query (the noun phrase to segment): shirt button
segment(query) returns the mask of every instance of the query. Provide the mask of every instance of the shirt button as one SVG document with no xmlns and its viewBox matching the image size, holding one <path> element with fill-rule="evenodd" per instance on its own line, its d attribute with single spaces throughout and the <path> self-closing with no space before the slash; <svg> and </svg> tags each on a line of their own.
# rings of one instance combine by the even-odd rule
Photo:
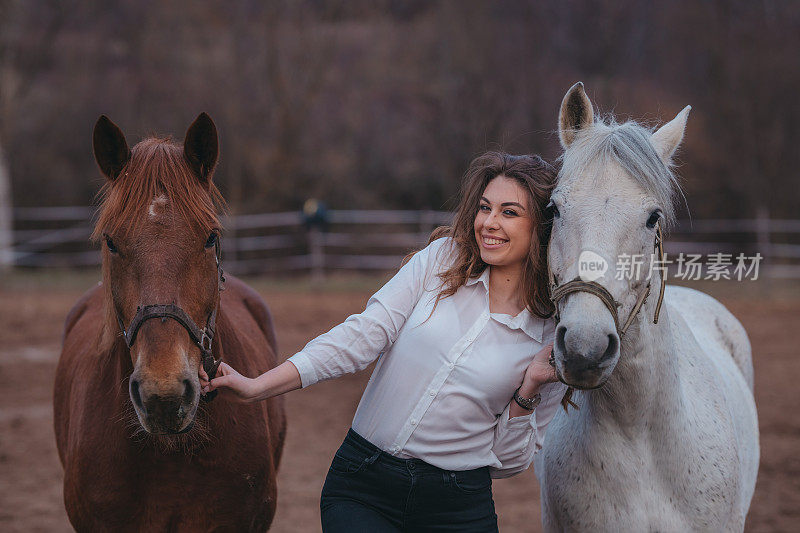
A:
<svg viewBox="0 0 800 533">
<path fill-rule="evenodd" d="M 416 425 L 417 421 L 416 419 L 411 419 L 410 422 L 412 426 Z"/>
<path fill-rule="evenodd" d="M 431 397 L 435 396 L 436 393 L 435 390 L 429 390 L 429 394 Z"/>
<path fill-rule="evenodd" d="M 448 367 L 451 369 L 453 369 L 455 365 L 455 364 L 451 362 L 451 363 L 448 364 Z"/>
<path fill-rule="evenodd" d="M 395 446 L 391 449 L 395 452 L 398 452 L 399 450 L 399 446 Z"/>
</svg>

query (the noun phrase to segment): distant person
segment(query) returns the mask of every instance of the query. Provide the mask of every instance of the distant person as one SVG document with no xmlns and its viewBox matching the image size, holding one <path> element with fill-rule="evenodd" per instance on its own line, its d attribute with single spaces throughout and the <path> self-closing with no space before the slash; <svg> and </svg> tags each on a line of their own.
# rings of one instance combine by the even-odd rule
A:
<svg viewBox="0 0 800 533">
<path fill-rule="evenodd" d="M 357 371 L 378 360 L 347 435 L 333 459 L 320 497 L 323 532 L 456 531 L 460 533 L 498 531 L 490 479 L 510 476 L 527 469 L 566 390 L 549 364 L 554 328 L 549 297 L 546 252 L 551 223 L 544 211 L 556 176 L 553 167 L 537 156 L 489 152 L 475 159 L 467 170 L 454 225 L 436 230 L 429 245 L 412 256 L 392 279 L 370 298 L 364 311 L 316 338 L 281 365 L 251 380 L 224 363 L 210 384 L 201 369 L 203 392 L 218 389 L 224 396 L 250 403 Z"/>
</svg>

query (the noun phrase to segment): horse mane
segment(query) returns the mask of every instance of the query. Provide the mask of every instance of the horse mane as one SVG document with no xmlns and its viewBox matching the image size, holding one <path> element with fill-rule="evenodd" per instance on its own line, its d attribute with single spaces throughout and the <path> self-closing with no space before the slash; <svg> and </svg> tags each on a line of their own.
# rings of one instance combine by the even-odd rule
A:
<svg viewBox="0 0 800 533">
<path fill-rule="evenodd" d="M 224 199 L 212 181 L 202 182 L 193 172 L 184 156 L 183 146 L 176 144 L 168 137 L 164 138 L 150 137 L 133 146 L 131 157 L 115 180 L 107 180 L 97 195 L 101 200 L 92 239 L 97 241 L 104 232 L 112 235 L 121 232 L 126 235 L 135 234 L 147 220 L 144 215 L 156 196 L 166 196 L 175 216 L 186 221 L 196 230 L 210 231 L 221 226 L 217 213 L 225 209 Z"/>
<path fill-rule="evenodd" d="M 675 222 L 675 197 L 683 195 L 680 185 L 670 166 L 663 162 L 650 141 L 653 130 L 632 120 L 619 124 L 612 115 L 605 117 L 598 117 L 592 126 L 579 131 L 569 149 L 564 151 L 558 160 L 562 163 L 559 179 L 564 175 L 578 175 L 585 172 L 589 163 L 599 161 L 602 165 L 612 162 L 619 164 L 631 175 L 646 192 L 654 197 L 663 209 L 665 227 L 671 227 Z"/>
</svg>

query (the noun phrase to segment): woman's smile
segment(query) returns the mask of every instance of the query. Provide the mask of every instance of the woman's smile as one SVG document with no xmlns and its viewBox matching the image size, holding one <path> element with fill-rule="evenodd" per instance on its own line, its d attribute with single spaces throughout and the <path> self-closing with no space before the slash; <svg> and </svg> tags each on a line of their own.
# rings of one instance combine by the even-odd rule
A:
<svg viewBox="0 0 800 533">
<path fill-rule="evenodd" d="M 481 240 L 484 247 L 491 250 L 500 248 L 508 243 L 509 241 L 508 239 L 504 239 L 497 237 L 484 235 Z"/>
</svg>

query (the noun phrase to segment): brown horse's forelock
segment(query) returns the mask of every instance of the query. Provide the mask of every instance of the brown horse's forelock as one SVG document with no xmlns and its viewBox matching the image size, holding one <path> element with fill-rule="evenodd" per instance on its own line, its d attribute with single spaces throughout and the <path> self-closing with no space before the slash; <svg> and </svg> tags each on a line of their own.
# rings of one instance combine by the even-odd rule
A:
<svg viewBox="0 0 800 533">
<path fill-rule="evenodd" d="M 201 183 L 184 158 L 183 147 L 166 138 L 147 138 L 133 148 L 131 158 L 114 181 L 108 180 L 97 195 L 101 198 L 97 221 L 91 238 L 96 241 L 105 233 L 112 235 L 131 235 L 140 231 L 147 218 L 146 214 L 154 198 L 160 196 L 166 197 L 176 219 L 185 221 L 196 231 L 210 231 L 221 226 L 217 214 L 225 208 L 224 200 L 215 185 L 209 180 L 206 186 Z"/>
</svg>

